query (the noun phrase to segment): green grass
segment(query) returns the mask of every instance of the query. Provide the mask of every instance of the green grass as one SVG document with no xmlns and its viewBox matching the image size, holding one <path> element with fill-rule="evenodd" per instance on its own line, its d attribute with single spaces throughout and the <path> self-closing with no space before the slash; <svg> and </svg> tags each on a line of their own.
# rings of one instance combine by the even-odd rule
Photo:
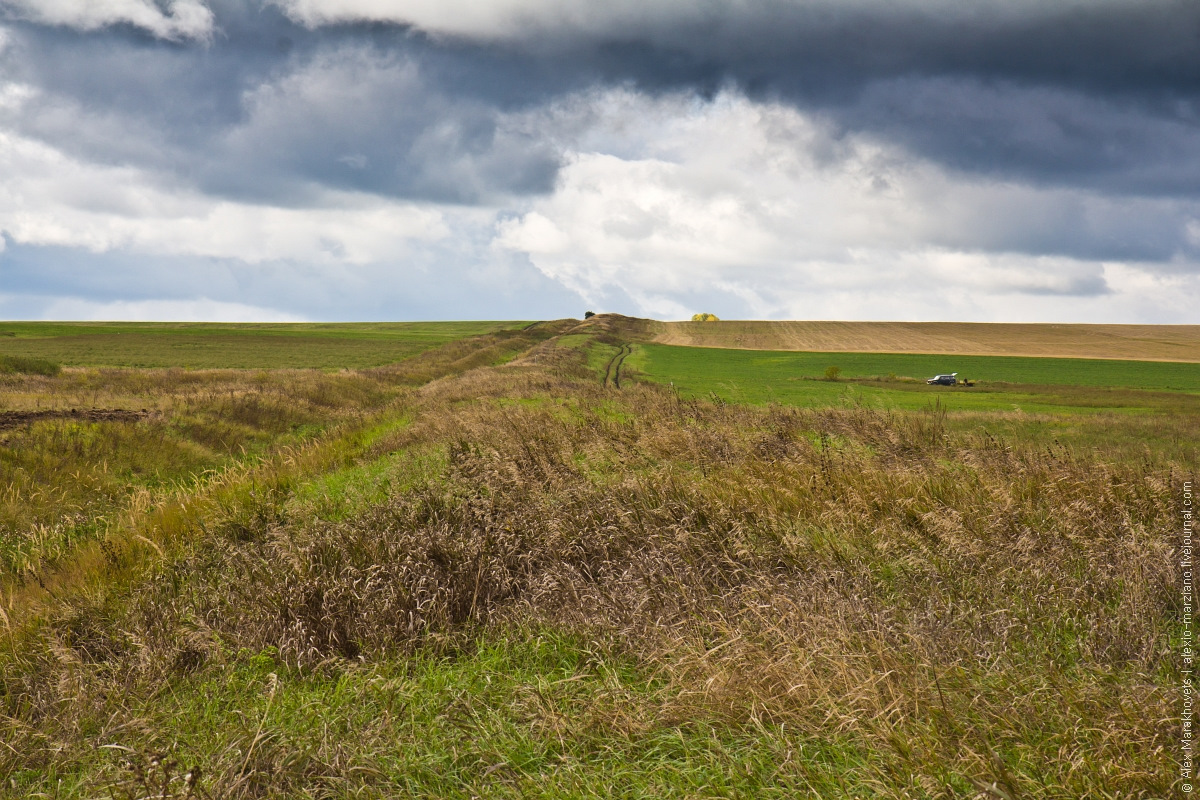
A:
<svg viewBox="0 0 1200 800">
<path fill-rule="evenodd" d="M 50 377 L 58 374 L 61 370 L 60 365 L 54 362 L 45 359 L 6 355 L 0 355 L 0 374 L 16 374 L 39 375 Z"/>
<path fill-rule="evenodd" d="M 773 352 L 639 344 L 627 363 L 652 382 L 669 383 L 686 396 L 718 396 L 728 401 L 760 404 L 773 402 L 810 407 L 855 403 L 899 409 L 920 409 L 937 402 L 950 410 L 1052 412 L 1109 409 L 1138 410 L 1194 404 L 1194 393 L 1200 393 L 1200 364 L 1110 360 L 855 353 Z M 938 373 L 957 371 L 960 378 L 977 381 L 975 387 L 926 387 L 924 379 Z M 830 365 L 841 368 L 841 381 L 821 380 Z M 898 380 L 907 377 L 917 382 Z"/>
<path fill-rule="evenodd" d="M 480 641 L 477 647 L 452 658 L 434 652 L 418 653 L 406 661 L 301 674 L 270 651 L 233 653 L 229 664 L 180 681 L 169 694 L 137 704 L 144 726 L 157 732 L 130 749 L 97 749 L 48 770 L 24 770 L 9 776 L 8 790 L 28 796 L 40 791 L 67 797 L 86 794 L 98 781 L 141 798 L 164 783 L 182 796 L 185 771 L 244 753 L 247 772 L 239 782 L 236 757 L 222 783 L 251 794 L 356 797 L 530 798 L 759 797 L 790 798 L 815 784 L 830 792 L 867 759 L 867 745 L 847 737 L 825 740 L 771 725 L 741 730 L 699 721 L 680 726 L 654 715 L 665 687 L 630 661 L 583 640 L 551 630 L 513 631 L 511 638 Z M 635 733 L 618 730 L 632 713 L 640 718 Z M 167 753 L 161 767 L 148 764 L 151 755 Z M 202 787 L 218 777 L 202 772 Z M 102 728 L 103 719 L 85 722 Z M 139 780 L 134 764 L 146 771 Z"/>
<path fill-rule="evenodd" d="M 203 368 L 365 368 L 394 363 L 431 348 L 460 338 L 524 326 L 521 322 L 322 323 L 236 324 L 212 323 L 130 323 L 0 322 L 0 356 L 42 359 L 70 366 L 154 368 L 172 367 Z"/>
<path fill-rule="evenodd" d="M 417 481 L 439 473 L 446 467 L 446 455 L 444 447 L 430 450 L 394 453 L 363 464 L 356 464 L 333 472 L 304 485 L 297 490 L 294 503 L 298 507 L 308 509 L 318 518 L 327 521 L 340 521 L 371 506 L 384 502 L 388 497 L 407 491 Z"/>
<path fill-rule="evenodd" d="M 0 588 L 0 797 L 119 798 L 651 797 L 1020 798 L 1173 796 L 1175 658 L 1177 591 L 1172 558 L 1180 484 L 1200 466 L 1195 389 L 1139 388 L 1148 372 L 1104 373 L 1111 362 L 1086 362 L 1069 385 L 987 383 L 962 391 L 864 379 L 905 367 L 819 353 L 802 372 L 763 365 L 735 352 L 638 347 L 629 363 L 680 393 L 622 378 L 621 390 L 600 383 L 618 336 L 546 341 L 574 323 L 453 341 L 389 368 L 362 372 L 73 369 L 56 376 L 0 375 L 8 408 L 147 408 L 147 417 L 115 423 L 50 418 L 0 432 L 0 549 L 13 548 Z M 849 381 L 807 380 L 836 364 Z M 182 775 L 199 766 L 201 791 L 189 794 Z M 1043 413 L 1011 413 L 1027 401 Z"/>
</svg>

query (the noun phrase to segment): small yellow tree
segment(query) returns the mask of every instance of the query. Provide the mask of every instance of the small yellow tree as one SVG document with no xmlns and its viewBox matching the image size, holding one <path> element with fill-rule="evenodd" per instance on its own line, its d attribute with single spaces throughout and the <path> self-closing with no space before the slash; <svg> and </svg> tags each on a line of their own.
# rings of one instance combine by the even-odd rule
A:
<svg viewBox="0 0 1200 800">
<path fill-rule="evenodd" d="M 692 316 L 691 320 L 699 322 L 718 321 L 720 320 L 716 315 L 709 313 L 697 313 Z"/>
</svg>

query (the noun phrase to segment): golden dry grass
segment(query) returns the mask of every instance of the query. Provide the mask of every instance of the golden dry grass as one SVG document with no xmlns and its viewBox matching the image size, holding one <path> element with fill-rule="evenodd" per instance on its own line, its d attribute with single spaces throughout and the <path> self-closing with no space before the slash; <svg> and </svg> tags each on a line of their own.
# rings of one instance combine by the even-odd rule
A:
<svg viewBox="0 0 1200 800">
<path fill-rule="evenodd" d="M 841 352 L 940 353 L 946 354 L 1063 357 L 1200 362 L 1200 325 L 1099 325 L 921 322 L 787 321 L 724 321 L 720 322 L 662 322 L 649 325 L 650 341 L 663 344 L 739 349 Z"/>
</svg>

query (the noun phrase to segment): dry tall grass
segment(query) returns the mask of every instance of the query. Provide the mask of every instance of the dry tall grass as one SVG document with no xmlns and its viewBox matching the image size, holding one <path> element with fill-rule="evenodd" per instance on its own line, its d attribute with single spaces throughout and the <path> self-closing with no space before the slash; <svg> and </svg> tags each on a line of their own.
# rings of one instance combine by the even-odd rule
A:
<svg viewBox="0 0 1200 800">
<path fill-rule="evenodd" d="M 408 388 L 438 377 L 509 360 L 574 322 L 565 320 L 453 341 L 392 366 L 362 371 L 274 370 L 72 369 L 55 376 L 0 374 L 0 587 L 15 575 L 33 576 L 51 569 L 78 546 L 110 531 L 130 505 L 162 502 L 193 485 L 198 476 L 260 459 L 283 448 L 296 446 L 325 430 L 361 424 L 403 397 Z"/>
<path fill-rule="evenodd" d="M 356 662 L 400 662 L 416 653 L 470 654 L 474 643 L 544 629 L 564 631 L 634 661 L 655 676 L 657 690 L 608 714 L 604 735 L 627 741 L 657 730 L 702 725 L 831 743 L 864 756 L 845 780 L 880 797 L 1166 797 L 1172 786 L 1170 682 L 1175 675 L 1168 647 L 1179 600 L 1172 588 L 1172 512 L 1183 473 L 1195 467 L 1155 457 L 1116 463 L 987 431 L 950 431 L 940 413 L 893 414 L 863 409 L 759 409 L 681 400 L 666 390 L 635 386 L 616 393 L 574 376 L 562 353 L 537 349 L 519 364 L 435 380 L 408 398 L 414 422 L 374 441 L 365 462 L 398 453 L 433 453 L 445 467 L 405 475 L 406 488 L 337 520 L 324 517 L 281 484 L 240 495 L 159 568 L 122 591 L 64 601 L 55 617 L 9 641 L 0 700 L 7 725 L 0 772 L 48 768 L 100 739 L 154 738 L 123 698 L 159 694 L 226 664 L 234 651 L 273 652 L 298 676 Z M 252 740 L 204 765 L 212 791 L 225 797 L 290 796 L 311 790 L 315 765 L 284 746 L 267 746 L 261 723 Z M 380 788 L 381 773 L 351 761 L 319 768 L 350 786 Z M 816 762 L 789 754 L 776 765 L 777 780 L 815 786 Z M 578 719 L 544 723 L 548 737 L 583 735 Z"/>
</svg>

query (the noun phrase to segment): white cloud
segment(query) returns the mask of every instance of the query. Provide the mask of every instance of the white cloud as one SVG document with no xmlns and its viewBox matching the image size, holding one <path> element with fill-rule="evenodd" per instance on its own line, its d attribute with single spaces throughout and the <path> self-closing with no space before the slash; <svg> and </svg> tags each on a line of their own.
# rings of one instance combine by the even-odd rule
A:
<svg viewBox="0 0 1200 800">
<path fill-rule="evenodd" d="M 285 208 L 220 200 L 161 182 L 154 174 L 132 168 L 83 163 L 43 144 L 0 131 L 0 173 L 6 176 L 0 187 L 0 232 L 20 244 L 77 247 L 99 252 L 121 249 L 149 255 L 178 255 L 236 259 L 248 263 L 290 259 L 310 263 L 362 264 L 405 257 L 413 242 L 437 241 L 451 234 L 441 209 L 344 192 L 320 192 L 320 208 Z"/>
<path fill-rule="evenodd" d="M 1131 306 L 1149 307 L 1158 296 L 1185 321 L 1189 312 L 1176 301 L 1179 292 L 1197 299 L 1197 281 L 1152 276 L 1170 271 L 1197 272 L 1194 262 L 1169 265 L 1053 254 L 1039 239 L 1056 238 L 1064 254 L 1091 238 L 1106 236 L 1119 242 L 1142 234 L 1142 221 L 1169 228 L 1183 242 L 1190 219 L 1174 201 L 1106 199 L 1083 192 L 990 182 L 958 175 L 866 137 L 834 134 L 818 120 L 788 107 L 757 103 L 727 92 L 708 104 L 683 97 L 653 99 L 620 90 L 591 98 L 575 98 L 544 112 L 544 123 L 578 139 L 553 195 L 533 202 L 527 212 L 499 223 L 494 246 L 526 254 L 538 269 L 597 305 L 618 294 L 631 297 L 638 313 L 683 316 L 697 310 L 692 304 L 724 299 L 741 313 L 765 317 L 877 319 L 1136 319 L 1112 295 L 1129 291 Z M 1150 278 L 1139 283 L 1128 276 L 1146 273 Z"/>
<path fill-rule="evenodd" d="M 151 0 L 0 0 L 0 8 L 7 8 L 20 17 L 42 24 L 66 26 L 83 30 L 92 30 L 116 24 L 131 24 L 164 39 L 209 39 L 213 32 L 214 13 L 200 0 L 170 0 L 165 11 Z"/>
<path fill-rule="evenodd" d="M 27 101 L 36 95 L 36 90 L 29 86 L 15 83 L 7 83 L 0 86 L 0 112 L 18 112 Z"/>
<path fill-rule="evenodd" d="M 273 309 L 239 303 L 215 301 L 205 298 L 190 300 L 159 300 L 98 302 L 75 298 L 65 298 L 54 301 L 40 311 L 40 319 L 48 320 L 127 321 L 197 321 L 220 322 L 294 322 L 305 321 L 302 317 Z"/>
<path fill-rule="evenodd" d="M 1053 5 L 1040 0 L 981 0 L 966 5 L 959 0 L 741 0 L 725 3 L 708 0 L 606 0 L 600 3 L 593 0 L 450 0 L 272 0 L 294 18 L 309 27 L 355 21 L 381 21 L 412 25 L 435 34 L 487 39 L 523 39 L 547 32 L 588 35 L 647 33 L 647 29 L 664 29 L 683 23 L 746 20 L 769 23 L 773 16 L 785 11 L 808 10 L 816 21 L 833 12 L 877 11 L 926 13 L 941 18 L 960 16 L 969 19 L 991 18 L 1002 19 L 1054 12 Z M 1093 0 L 1091 5 L 1122 5 L 1129 0 Z"/>
<path fill-rule="evenodd" d="M 546 30 L 565 30 L 602 32 L 618 25 L 629 26 L 693 15 L 711 4 L 691 0 L 648 3 L 637 0 L 609 0 L 603 3 L 564 0 L 494 0 L 484 3 L 472 0 L 284 0 L 275 0 L 292 17 L 307 25 L 314 26 L 351 21 L 385 21 L 413 25 L 433 33 L 479 37 L 515 37 Z"/>
</svg>

